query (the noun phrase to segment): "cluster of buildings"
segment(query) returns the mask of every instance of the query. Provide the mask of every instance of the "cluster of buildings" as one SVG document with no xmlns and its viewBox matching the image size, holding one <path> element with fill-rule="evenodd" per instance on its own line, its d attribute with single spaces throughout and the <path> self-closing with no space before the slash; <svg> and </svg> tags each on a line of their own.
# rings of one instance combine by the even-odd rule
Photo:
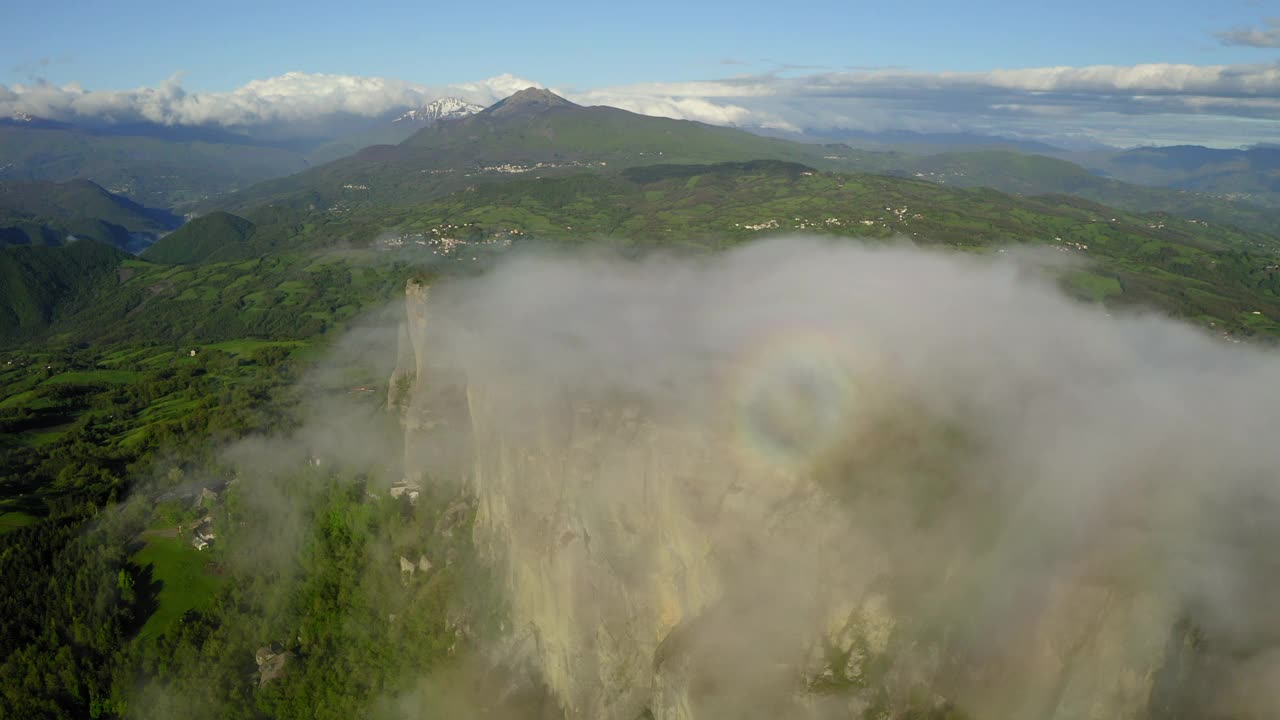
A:
<svg viewBox="0 0 1280 720">
<path fill-rule="evenodd" d="M 192 532 L 192 546 L 198 550 L 203 550 L 210 546 L 216 538 L 212 523 L 213 519 L 211 515 L 207 515 L 198 522 Z"/>
<path fill-rule="evenodd" d="M 215 541 L 216 537 L 213 527 L 213 518 L 212 514 L 207 514 L 193 524 L 191 535 L 191 545 L 198 550 L 203 550 L 207 548 Z M 219 493 L 205 486 L 196 497 L 194 504 L 195 508 L 204 508 L 207 512 L 219 498 Z M 181 525 L 178 530 L 181 532 Z"/>
<path fill-rule="evenodd" d="M 845 227 L 846 221 L 835 217 L 831 217 L 820 220 L 811 220 L 794 216 L 791 228 L 800 230 L 813 229 L 825 229 Z M 906 223 L 910 220 L 922 220 L 925 216 L 920 213 L 911 213 L 910 209 L 906 206 L 899 208 L 885 207 L 884 211 L 892 215 L 895 221 Z M 773 219 L 753 224 L 734 223 L 735 228 L 752 231 L 757 231 L 776 229 L 780 228 L 781 224 L 779 220 Z M 855 221 L 847 221 L 851 225 L 856 223 L 869 227 L 879 224 L 888 227 L 888 219 L 882 217 L 877 220 L 873 219 L 866 219 Z"/>
<path fill-rule="evenodd" d="M 603 161 L 593 162 L 567 161 L 569 162 L 538 162 L 531 165 L 524 165 L 508 163 L 479 167 L 476 172 L 467 173 L 465 176 L 469 177 L 479 173 L 520 174 L 538 170 L 601 166 L 607 166 L 607 162 Z"/>
<path fill-rule="evenodd" d="M 513 240 L 523 236 L 524 232 L 519 229 L 500 229 L 477 240 L 468 240 L 456 236 L 461 232 L 470 232 L 476 230 L 475 226 L 466 225 L 445 224 L 422 232 L 407 233 L 397 236 L 380 239 L 378 245 L 380 249 L 402 248 L 408 245 L 417 245 L 429 249 L 434 255 L 445 257 L 452 255 L 461 248 L 468 246 L 488 246 L 509 247 Z"/>
</svg>

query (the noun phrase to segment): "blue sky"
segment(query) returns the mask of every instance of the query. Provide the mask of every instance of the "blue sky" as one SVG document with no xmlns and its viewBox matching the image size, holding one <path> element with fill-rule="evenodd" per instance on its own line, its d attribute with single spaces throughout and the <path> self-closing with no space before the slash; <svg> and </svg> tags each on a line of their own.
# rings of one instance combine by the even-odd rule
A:
<svg viewBox="0 0 1280 720">
<path fill-rule="evenodd" d="M 584 104 L 605 104 L 649 114 L 829 138 L 862 131 L 979 132 L 1078 146 L 1194 143 L 1230 147 L 1280 142 L 1280 1 L 1092 0 L 1058 3 L 896 1 L 772 3 L 614 2 L 520 3 L 458 2 L 423 4 L 313 0 L 304 4 L 40 1 L 21 6 L 0 0 L 0 114 L 93 123 L 154 122 L 244 129 L 270 125 L 287 134 L 306 124 L 359 116 L 374 122 L 448 94 L 484 105 L 537 82 Z"/>
<path fill-rule="evenodd" d="M 34 76 L 59 84 L 75 81 L 88 88 L 128 88 L 156 84 L 181 70 L 188 91 L 220 91 L 292 70 L 392 77 L 420 83 L 443 84 L 509 72 L 558 87 L 586 88 L 639 82 L 709 79 L 797 64 L 830 68 L 895 66 L 934 71 L 1157 62 L 1207 64 L 1274 62 L 1280 51 L 1220 44 L 1212 33 L 1239 26 L 1258 26 L 1267 15 L 1280 15 L 1280 7 L 1242 0 L 1219 2 L 1132 0 L 1061 3 L 964 2 L 646 3 L 568 2 L 351 3 L 318 0 L 297 4 L 132 2 L 54 2 L 10 3 L 0 11 L 0 84 L 29 83 Z"/>
</svg>

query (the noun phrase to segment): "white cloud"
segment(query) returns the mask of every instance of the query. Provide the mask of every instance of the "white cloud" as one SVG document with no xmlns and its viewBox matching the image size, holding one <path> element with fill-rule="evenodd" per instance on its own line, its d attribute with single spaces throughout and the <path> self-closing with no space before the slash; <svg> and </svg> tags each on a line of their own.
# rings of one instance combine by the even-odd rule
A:
<svg viewBox="0 0 1280 720">
<path fill-rule="evenodd" d="M 515 76 L 509 73 L 505 73 L 482 81 L 460 83 L 447 86 L 445 94 L 454 95 L 474 103 L 482 105 L 490 105 L 519 91 L 530 87 L 545 88 L 542 84 Z"/>
<path fill-rule="evenodd" d="M 756 114 L 738 105 L 716 102 L 702 97 L 680 97 L 669 95 L 653 95 L 618 93 L 603 90 L 568 94 L 569 98 L 583 105 L 607 105 L 646 115 L 698 121 L 718 125 L 737 125 L 757 122 Z"/>
<path fill-rule="evenodd" d="M 1122 144 L 1195 141 L 1202 144 L 1233 145 L 1275 141 L 1280 135 L 1280 64 L 1208 65 L 1153 63 L 1127 66 L 1113 65 L 999 69 L 982 72 L 925 72 L 891 68 L 792 75 L 769 73 L 690 82 L 652 82 L 563 92 L 576 103 L 609 105 L 645 114 L 725 125 L 814 132 L 905 130 L 921 132 L 979 132 L 1053 141 L 1059 137 Z M 290 125 L 341 117 L 373 118 L 451 94 L 484 106 L 538 83 L 508 74 L 472 82 L 435 87 L 387 78 L 292 72 L 219 93 L 187 93 L 176 76 L 156 87 L 127 90 L 87 90 L 75 84 L 0 86 L 0 116 L 22 113 L 66 121 L 133 122 L 249 128 L 267 126 L 289 129 Z"/>
<path fill-rule="evenodd" d="M 1280 48 L 1280 18 L 1273 17 L 1265 19 L 1263 28 L 1237 28 L 1216 34 L 1223 44 L 1249 46 L 1263 48 Z"/>
<path fill-rule="evenodd" d="M 1206 66 L 1159 63 L 1128 66 L 1048 67 L 964 73 L 929 73 L 885 71 L 865 73 L 845 73 L 817 76 L 804 85 L 809 92 L 838 90 L 871 91 L 888 89 L 939 90 L 987 89 L 1026 92 L 1159 94 L 1195 93 L 1226 96 L 1245 96 L 1280 93 L 1280 67 L 1272 65 L 1228 65 Z"/>
<path fill-rule="evenodd" d="M 406 107 L 420 106 L 443 95 L 457 95 L 469 101 L 487 105 L 515 91 L 538 83 L 507 75 L 452 86 L 432 87 L 388 78 L 294 72 L 251 82 L 228 92 L 187 93 L 176 75 L 157 86 L 125 90 L 85 90 L 75 83 L 59 86 L 45 84 L 0 86 L 0 117 L 22 113 L 58 120 L 90 120 L 108 123 L 148 122 L 169 125 L 212 125 L 238 127 L 311 120 L 341 114 L 373 118 Z"/>
<path fill-rule="evenodd" d="M 1279 133 L 1280 65 L 1197 65 L 1154 63 L 1141 65 L 1000 69 L 983 72 L 926 72 L 895 69 L 823 73 L 791 77 L 772 74 L 733 77 L 715 81 L 635 84 L 587 92 L 583 95 L 642 112 L 665 108 L 655 113 L 725 124 L 817 131 L 911 130 L 921 132 L 965 131 L 1024 135 L 1048 140 L 1065 135 L 1094 141 L 1131 143 L 1147 129 L 1169 131 L 1172 119 L 1183 118 L 1200 133 L 1199 143 L 1239 144 L 1240 118 L 1254 118 L 1269 123 L 1249 128 L 1263 134 L 1244 143 L 1269 140 Z M 1142 138 L 1138 142 L 1184 141 L 1189 133 L 1176 131 L 1171 134 Z M 681 104 L 691 107 L 699 99 L 698 113 L 680 113 Z M 1128 128 L 1114 121 L 1125 117 Z M 1160 123 L 1147 123 L 1156 115 Z"/>
</svg>

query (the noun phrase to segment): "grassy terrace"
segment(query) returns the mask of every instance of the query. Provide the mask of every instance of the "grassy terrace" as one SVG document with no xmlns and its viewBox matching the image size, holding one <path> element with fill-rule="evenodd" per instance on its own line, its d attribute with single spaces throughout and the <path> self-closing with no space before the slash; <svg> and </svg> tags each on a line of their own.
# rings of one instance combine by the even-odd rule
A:
<svg viewBox="0 0 1280 720">
<path fill-rule="evenodd" d="M 207 608 L 224 579 L 211 570 L 212 561 L 209 552 L 196 550 L 184 536 L 168 537 L 166 532 L 148 537 L 144 546 L 130 559 L 138 566 L 151 569 L 151 578 L 159 584 L 156 609 L 139 631 L 139 638 L 155 637 L 171 626 L 188 611 Z"/>
<path fill-rule="evenodd" d="M 38 521 L 38 518 L 22 512 L 10 511 L 12 512 L 0 512 L 0 534 L 28 526 Z"/>
</svg>

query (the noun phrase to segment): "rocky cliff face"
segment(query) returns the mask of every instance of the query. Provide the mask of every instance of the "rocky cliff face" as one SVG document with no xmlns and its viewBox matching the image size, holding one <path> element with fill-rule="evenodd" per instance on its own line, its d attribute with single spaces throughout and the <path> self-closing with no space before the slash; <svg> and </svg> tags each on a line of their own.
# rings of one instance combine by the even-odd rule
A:
<svg viewBox="0 0 1280 720">
<path fill-rule="evenodd" d="M 406 289 L 406 320 L 399 331 L 397 364 L 389 383 L 389 406 L 398 410 L 405 433 L 405 467 L 410 470 L 405 480 L 414 485 L 424 480 L 443 480 L 458 476 L 460 467 L 470 462 L 469 424 L 466 420 L 464 379 L 455 368 L 443 365 L 441 355 L 433 349 L 430 333 L 433 324 L 429 307 L 430 288 L 424 284 L 410 281 Z"/>
<path fill-rule="evenodd" d="M 401 364 L 392 380 L 393 403 L 403 410 L 410 475 L 464 475 L 478 504 L 474 538 L 501 577 L 510 612 L 507 654 L 524 653 L 573 718 L 963 718 L 1073 720 L 1153 717 L 1152 704 L 1171 703 L 1194 669 L 1194 633 L 1180 621 L 1182 608 L 1142 575 L 1143 539 L 1098 528 L 1108 541 L 1025 531 L 1025 524 L 1051 521 L 1021 512 L 1029 498 L 1000 492 L 991 478 L 1009 471 L 990 465 L 981 433 L 916 410 L 919 398 L 881 382 L 856 389 L 860 421 L 833 420 L 837 433 L 792 418 L 788 397 L 759 400 L 763 408 L 713 402 L 680 385 L 677 405 L 620 381 L 575 381 L 513 351 L 491 362 L 459 361 L 434 334 L 428 287 L 409 284 Z M 828 396 L 847 382 L 820 381 L 817 395 Z"/>
</svg>

